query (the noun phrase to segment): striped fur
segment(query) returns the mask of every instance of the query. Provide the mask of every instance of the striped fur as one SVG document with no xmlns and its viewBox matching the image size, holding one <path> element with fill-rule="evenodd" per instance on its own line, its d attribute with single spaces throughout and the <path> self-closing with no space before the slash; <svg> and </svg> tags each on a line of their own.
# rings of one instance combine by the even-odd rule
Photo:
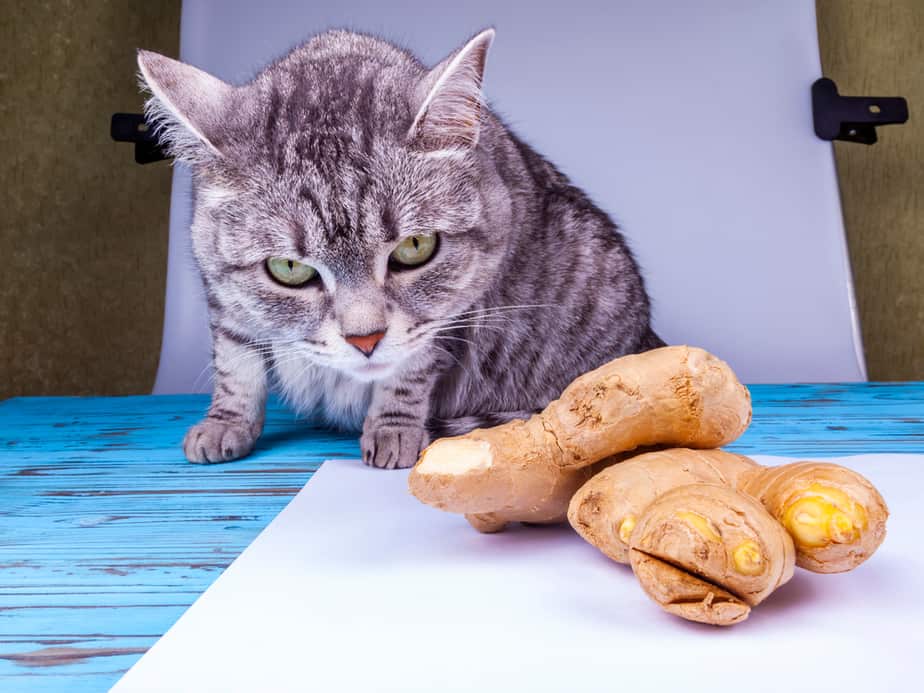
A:
<svg viewBox="0 0 924 693">
<path fill-rule="evenodd" d="M 481 99 L 481 81 L 493 32 L 489 29 L 429 71 L 408 52 L 374 37 L 341 31 L 324 33 L 301 45 L 241 86 L 226 85 L 197 69 L 152 53 L 139 53 L 140 76 L 151 92 L 148 110 L 177 159 L 193 167 L 194 180 L 193 251 L 206 288 L 214 342 L 215 392 L 207 418 L 191 430 L 184 445 L 188 459 L 200 462 L 222 461 L 248 454 L 261 430 L 266 391 L 275 386 L 299 410 L 315 413 L 334 425 L 361 430 L 364 460 L 378 467 L 409 467 L 430 438 L 525 416 L 549 403 L 572 378 L 615 357 L 661 345 L 649 324 L 649 302 L 636 263 L 613 222 L 561 173 L 509 130 Z M 390 271 L 387 256 L 404 236 L 439 233 L 440 247 L 430 262 L 414 270 Z M 321 279 L 297 290 L 272 282 L 263 266 L 268 257 L 287 257 L 316 267 Z M 343 338 L 379 331 L 386 335 L 368 359 Z"/>
</svg>

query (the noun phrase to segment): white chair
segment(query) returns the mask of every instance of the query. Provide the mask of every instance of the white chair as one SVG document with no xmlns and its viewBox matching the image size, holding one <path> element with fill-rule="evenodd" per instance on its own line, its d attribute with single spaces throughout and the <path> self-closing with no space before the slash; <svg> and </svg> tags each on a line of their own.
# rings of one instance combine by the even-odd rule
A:
<svg viewBox="0 0 924 693">
<path fill-rule="evenodd" d="M 432 65 L 486 24 L 498 29 L 486 71 L 486 97 L 523 138 L 558 165 L 621 225 L 642 265 L 654 303 L 655 328 L 668 342 L 697 344 L 727 358 L 746 382 L 853 381 L 866 379 L 831 144 L 814 135 L 809 87 L 821 74 L 814 9 L 812 0 L 572 0 L 566 3 L 483 0 L 460 2 L 348 0 L 185 0 L 182 13 L 180 58 L 236 84 L 247 80 L 260 68 L 312 34 L 335 26 L 376 33 L 407 46 Z M 208 390 L 208 379 L 200 376 L 210 359 L 205 304 L 189 251 L 190 183 L 188 172 L 177 167 L 173 187 L 165 328 L 155 393 Z"/>
</svg>

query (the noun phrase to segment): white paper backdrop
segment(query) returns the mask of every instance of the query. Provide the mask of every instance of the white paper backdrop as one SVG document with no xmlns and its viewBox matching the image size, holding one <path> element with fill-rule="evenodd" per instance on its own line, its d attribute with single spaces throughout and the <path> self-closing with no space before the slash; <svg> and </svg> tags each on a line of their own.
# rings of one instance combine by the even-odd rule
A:
<svg viewBox="0 0 924 693">
<path fill-rule="evenodd" d="M 816 575 L 797 568 L 795 577 L 754 610 L 747 622 L 725 629 L 690 623 L 664 613 L 645 596 L 629 568 L 609 561 L 567 527 L 517 528 L 497 535 L 479 535 L 460 517 L 429 509 L 407 494 L 405 472 L 382 472 L 353 461 L 327 462 L 305 488 L 113 690 L 122 693 L 141 691 L 592 691 L 814 691 L 882 691 L 914 689 L 924 651 L 924 555 L 920 531 L 924 523 L 924 456 L 868 455 L 837 460 L 866 475 L 879 488 L 892 510 L 885 543 L 867 563 L 844 575 Z M 782 463 L 782 458 L 756 458 L 763 462 Z"/>
</svg>

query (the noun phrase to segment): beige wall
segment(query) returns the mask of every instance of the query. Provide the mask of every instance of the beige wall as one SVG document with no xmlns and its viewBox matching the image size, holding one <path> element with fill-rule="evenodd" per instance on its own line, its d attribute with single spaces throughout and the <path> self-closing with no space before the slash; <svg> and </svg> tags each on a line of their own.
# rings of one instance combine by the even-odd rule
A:
<svg viewBox="0 0 924 693">
<path fill-rule="evenodd" d="M 924 379 L 924 130 L 921 119 L 924 90 L 924 0 L 819 0 L 817 7 L 824 73 L 836 81 L 841 93 L 878 96 L 903 95 L 909 100 L 910 119 L 906 125 L 880 128 L 880 141 L 872 147 L 838 142 L 835 147 L 848 240 L 870 379 L 882 380 Z"/>
<path fill-rule="evenodd" d="M 139 166 L 133 163 L 131 146 L 110 142 L 108 118 L 115 111 L 138 112 L 141 102 L 134 81 L 134 50 L 141 47 L 177 55 L 180 1 L 59 0 L 55 2 L 0 0 L 0 264 L 0 398 L 20 394 L 113 394 L 149 392 L 155 374 L 162 323 L 170 175 L 167 163 Z M 924 194 L 924 133 L 914 116 L 924 99 L 924 49 L 924 0 L 818 0 L 824 72 L 836 80 L 844 93 L 885 95 L 902 94 L 909 98 L 913 120 L 906 126 L 884 129 L 875 147 L 839 143 L 837 154 L 847 229 L 870 375 L 874 379 L 924 379 Z"/>
<path fill-rule="evenodd" d="M 170 178 L 169 164 L 135 165 L 131 145 L 113 143 L 109 136 L 109 116 L 116 111 L 138 112 L 142 103 L 134 80 L 136 46 L 178 54 L 179 0 L 134 1 L 116 0 L 0 0 L 0 261 L 0 398 L 20 394 L 133 393 L 149 391 L 153 383 L 162 325 Z"/>
</svg>

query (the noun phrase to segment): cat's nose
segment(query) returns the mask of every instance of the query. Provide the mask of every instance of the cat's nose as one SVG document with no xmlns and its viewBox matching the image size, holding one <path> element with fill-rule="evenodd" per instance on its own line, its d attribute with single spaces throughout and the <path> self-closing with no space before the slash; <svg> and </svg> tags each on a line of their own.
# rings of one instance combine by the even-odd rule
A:
<svg viewBox="0 0 924 693">
<path fill-rule="evenodd" d="M 385 331 L 380 331 L 365 335 L 348 335 L 344 337 L 346 341 L 368 357 L 372 354 L 377 345 L 385 335 Z"/>
</svg>

